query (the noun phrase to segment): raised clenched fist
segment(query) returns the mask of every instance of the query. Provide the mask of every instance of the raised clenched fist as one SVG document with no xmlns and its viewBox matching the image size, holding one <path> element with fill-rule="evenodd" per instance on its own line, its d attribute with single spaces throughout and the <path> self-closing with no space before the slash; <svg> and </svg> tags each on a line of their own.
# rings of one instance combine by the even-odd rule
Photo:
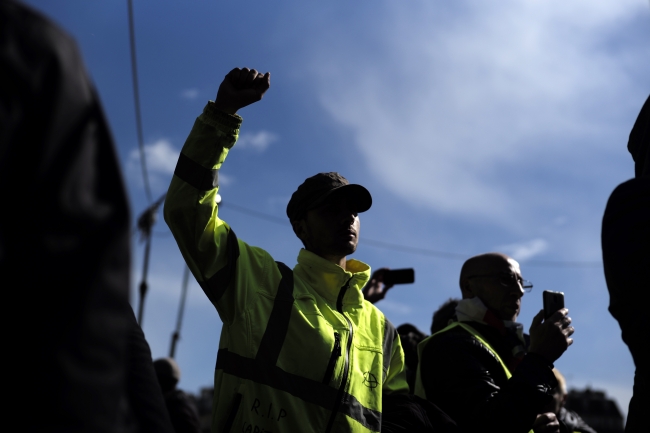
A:
<svg viewBox="0 0 650 433">
<path fill-rule="evenodd" d="M 270 88 L 270 72 L 263 74 L 258 72 L 254 69 L 242 68 L 235 68 L 227 74 L 219 87 L 215 102 L 217 108 L 227 113 L 232 114 L 236 113 L 239 109 L 258 101 L 261 100 L 264 94 Z"/>
</svg>

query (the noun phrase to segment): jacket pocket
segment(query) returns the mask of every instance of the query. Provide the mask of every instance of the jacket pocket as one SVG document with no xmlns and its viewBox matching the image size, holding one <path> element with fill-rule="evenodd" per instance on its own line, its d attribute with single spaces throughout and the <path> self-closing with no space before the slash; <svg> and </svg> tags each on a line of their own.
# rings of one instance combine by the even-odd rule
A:
<svg viewBox="0 0 650 433">
<path fill-rule="evenodd" d="M 339 332 L 334 332 L 334 339 L 335 337 L 334 346 L 327 366 L 322 382 L 324 384 L 329 384 L 333 375 L 336 364 L 342 353 L 341 348 L 341 341 Z"/>
</svg>

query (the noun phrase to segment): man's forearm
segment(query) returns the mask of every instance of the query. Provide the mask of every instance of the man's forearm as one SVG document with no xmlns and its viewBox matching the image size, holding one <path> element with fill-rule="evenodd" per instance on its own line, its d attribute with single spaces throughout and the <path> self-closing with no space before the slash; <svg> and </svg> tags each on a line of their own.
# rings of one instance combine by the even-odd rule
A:
<svg viewBox="0 0 650 433">
<path fill-rule="evenodd" d="M 217 110 L 212 103 L 208 103 L 203 112 L 196 121 L 184 145 L 166 198 L 164 214 L 165 219 L 176 239 L 180 249 L 188 265 L 199 282 L 206 280 L 225 265 L 226 258 L 221 250 L 226 241 L 228 227 L 217 216 L 215 199 L 218 189 L 218 172 L 226 157 L 230 148 L 235 144 L 242 118 L 223 113 Z"/>
</svg>

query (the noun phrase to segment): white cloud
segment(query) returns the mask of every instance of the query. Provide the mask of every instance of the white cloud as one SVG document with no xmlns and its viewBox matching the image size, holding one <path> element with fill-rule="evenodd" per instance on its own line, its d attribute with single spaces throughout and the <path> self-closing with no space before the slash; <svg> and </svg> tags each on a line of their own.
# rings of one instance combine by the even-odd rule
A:
<svg viewBox="0 0 650 433">
<path fill-rule="evenodd" d="M 199 93 L 198 89 L 194 88 L 190 88 L 182 91 L 180 95 L 182 99 L 192 100 L 196 99 L 199 95 Z"/>
<path fill-rule="evenodd" d="M 145 160 L 147 165 L 148 171 L 152 173 L 173 174 L 179 156 L 180 150 L 176 149 L 168 139 L 162 138 L 152 143 L 145 145 Z M 130 163 L 140 165 L 140 153 L 138 149 L 134 149 L 130 152 L 129 159 Z"/>
<path fill-rule="evenodd" d="M 179 156 L 180 150 L 173 146 L 170 140 L 165 138 L 161 138 L 149 144 L 145 144 L 145 158 L 150 185 L 155 196 L 165 191 L 169 184 Z M 139 149 L 136 146 L 129 154 L 126 166 L 126 172 L 128 177 L 133 180 L 142 188 L 144 185 L 142 175 Z"/>
<path fill-rule="evenodd" d="M 548 248 L 548 242 L 543 239 L 532 239 L 532 240 L 524 242 L 500 246 L 496 250 L 507 254 L 520 262 L 523 262 L 546 251 Z"/>
<path fill-rule="evenodd" d="M 234 149 L 252 149 L 261 152 L 265 151 L 271 143 L 278 141 L 278 136 L 271 132 L 262 130 L 255 133 L 251 133 L 247 132 L 241 133 Z"/>
<path fill-rule="evenodd" d="M 335 121 L 350 129 L 371 173 L 388 189 L 416 205 L 452 215 L 478 217 L 518 230 L 545 205 L 568 206 L 567 194 L 525 173 L 525 168 L 536 168 L 550 178 L 567 175 L 568 170 L 580 171 L 592 162 L 595 154 L 610 144 L 605 139 L 618 132 L 610 120 L 629 108 L 630 95 L 635 89 L 628 72 L 624 49 L 609 53 L 604 47 L 606 35 L 647 6 L 633 0 L 611 2 L 575 1 L 507 1 L 496 2 L 460 1 L 451 6 L 438 2 L 383 2 L 363 24 L 363 38 L 359 37 L 360 30 L 346 22 L 331 31 L 332 36 L 312 48 L 312 71 L 319 79 L 309 81 L 320 85 L 320 101 Z M 608 161 L 599 161 L 604 170 Z M 596 177 L 597 169 L 588 174 Z"/>
</svg>

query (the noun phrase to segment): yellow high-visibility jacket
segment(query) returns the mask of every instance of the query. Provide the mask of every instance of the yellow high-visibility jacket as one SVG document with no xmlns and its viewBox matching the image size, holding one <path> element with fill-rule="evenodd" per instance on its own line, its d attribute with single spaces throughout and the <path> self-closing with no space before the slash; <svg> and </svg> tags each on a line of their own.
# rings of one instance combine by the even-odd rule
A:
<svg viewBox="0 0 650 433">
<path fill-rule="evenodd" d="M 304 249 L 300 251 L 294 271 L 277 262 L 265 251 L 239 240 L 228 224 L 218 218 L 216 202 L 218 170 L 237 139 L 242 118 L 217 111 L 209 102 L 196 122 L 182 150 L 166 199 L 164 214 L 188 266 L 217 310 L 223 322 L 215 373 L 215 387 L 212 432 L 358 432 L 381 431 L 382 393 L 409 392 L 405 377 L 403 351 L 395 328 L 376 307 L 364 300 L 361 290 L 370 277 L 370 266 L 356 260 L 348 260 L 346 270 Z"/>
</svg>

